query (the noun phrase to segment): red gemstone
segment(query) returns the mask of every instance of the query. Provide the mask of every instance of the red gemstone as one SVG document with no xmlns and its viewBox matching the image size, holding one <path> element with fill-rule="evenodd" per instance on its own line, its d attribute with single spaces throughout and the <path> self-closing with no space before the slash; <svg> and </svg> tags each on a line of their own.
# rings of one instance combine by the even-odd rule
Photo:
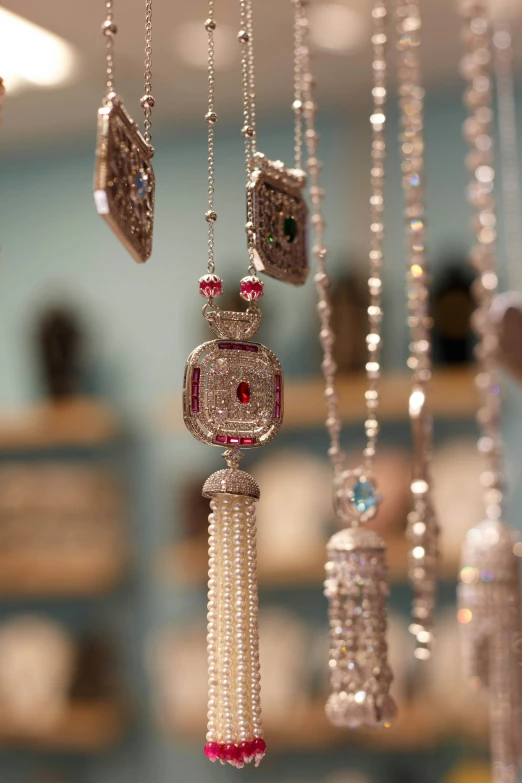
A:
<svg viewBox="0 0 522 783">
<path fill-rule="evenodd" d="M 212 297 L 217 298 L 223 293 L 223 282 L 217 275 L 211 274 L 207 274 L 199 279 L 199 288 L 201 296 L 208 298 Z"/>
<path fill-rule="evenodd" d="M 240 282 L 240 296 L 248 302 L 260 299 L 263 295 L 264 284 L 260 279 L 254 276 L 246 276 Z"/>
<path fill-rule="evenodd" d="M 238 385 L 237 390 L 237 397 L 239 401 L 243 404 L 249 403 L 251 394 L 249 382 L 243 381 Z"/>
<path fill-rule="evenodd" d="M 205 745 L 204 750 L 205 755 L 214 763 L 218 758 L 220 754 L 220 745 L 215 742 L 210 742 Z"/>
<path fill-rule="evenodd" d="M 255 748 L 253 742 L 244 742 L 239 745 L 239 751 L 241 754 L 244 762 L 250 762 L 254 758 L 255 754 Z"/>
</svg>

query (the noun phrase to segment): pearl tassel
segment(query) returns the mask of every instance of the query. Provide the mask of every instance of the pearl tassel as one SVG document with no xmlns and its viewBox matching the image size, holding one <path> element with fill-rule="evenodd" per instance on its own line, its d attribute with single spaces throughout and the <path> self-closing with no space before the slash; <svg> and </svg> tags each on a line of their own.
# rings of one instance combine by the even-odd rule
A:
<svg viewBox="0 0 522 783">
<path fill-rule="evenodd" d="M 265 752 L 261 719 L 256 538 L 256 520 L 253 497 L 217 492 L 212 500 L 209 521 L 208 634 L 207 638 L 209 689 L 207 741 L 204 752 L 211 761 L 219 760 L 239 768 L 254 759 L 257 766 Z"/>
</svg>

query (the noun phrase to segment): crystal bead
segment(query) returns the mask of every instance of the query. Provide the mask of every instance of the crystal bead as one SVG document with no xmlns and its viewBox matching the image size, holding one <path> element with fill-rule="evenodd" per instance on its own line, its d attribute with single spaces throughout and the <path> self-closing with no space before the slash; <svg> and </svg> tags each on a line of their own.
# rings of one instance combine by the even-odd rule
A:
<svg viewBox="0 0 522 783">
<path fill-rule="evenodd" d="M 214 297 L 215 298 L 219 297 L 223 292 L 223 283 L 220 277 L 214 274 L 209 274 L 202 276 L 199 280 L 199 285 L 200 295 L 206 298 Z"/>
<path fill-rule="evenodd" d="M 263 295 L 264 284 L 257 276 L 247 276 L 240 280 L 240 295 L 245 301 L 250 302 L 260 299 Z"/>
<path fill-rule="evenodd" d="M 205 745 L 204 750 L 205 755 L 213 762 L 217 760 L 220 754 L 220 745 L 215 742 L 210 742 Z"/>
</svg>

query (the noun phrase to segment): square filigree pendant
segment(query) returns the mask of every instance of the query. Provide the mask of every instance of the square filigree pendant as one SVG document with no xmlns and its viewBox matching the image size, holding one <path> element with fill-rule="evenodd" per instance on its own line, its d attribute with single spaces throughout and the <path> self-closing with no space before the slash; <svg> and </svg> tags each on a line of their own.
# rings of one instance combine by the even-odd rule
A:
<svg viewBox="0 0 522 783">
<path fill-rule="evenodd" d="M 98 131 L 94 185 L 94 197 L 97 211 L 108 223 L 113 231 L 137 262 L 142 264 L 151 256 L 154 212 L 155 180 L 151 162 L 153 150 L 143 137 L 136 124 L 127 113 L 119 97 L 114 94 L 98 111 Z"/>
<path fill-rule="evenodd" d="M 198 440 L 208 444 L 246 448 L 262 446 L 273 439 L 281 427 L 283 416 L 283 376 L 280 363 L 272 352 L 261 344 L 243 341 L 217 339 L 203 344 L 190 355 L 185 370 L 183 405 L 185 425 Z"/>
<path fill-rule="evenodd" d="M 252 172 L 249 187 L 252 200 L 255 241 L 255 263 L 257 270 L 277 279 L 297 285 L 305 284 L 309 271 L 308 256 L 308 210 L 303 194 L 306 183 L 306 175 L 302 170 L 287 169 L 281 161 L 271 162 L 258 152 L 252 161 Z"/>
</svg>

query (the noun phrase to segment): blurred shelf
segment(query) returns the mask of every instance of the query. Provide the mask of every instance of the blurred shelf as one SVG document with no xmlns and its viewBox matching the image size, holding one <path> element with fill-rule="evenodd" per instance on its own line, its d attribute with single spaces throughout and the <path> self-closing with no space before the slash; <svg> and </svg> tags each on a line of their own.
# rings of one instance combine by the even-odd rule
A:
<svg viewBox="0 0 522 783">
<path fill-rule="evenodd" d="M 429 393 L 430 408 L 434 417 L 452 419 L 473 416 L 477 407 L 477 401 L 472 368 L 465 367 L 456 369 L 434 371 Z M 323 425 L 325 420 L 324 383 L 322 377 L 309 380 L 291 382 L 285 385 L 285 410 L 284 427 L 289 428 L 302 428 Z M 403 374 L 386 374 L 381 378 L 379 416 L 381 420 L 398 421 L 406 419 L 408 415 L 408 402 L 411 389 L 411 376 Z M 339 412 L 343 422 L 348 423 L 362 421 L 366 415 L 364 395 L 367 387 L 367 379 L 363 376 L 340 376 L 336 384 L 339 398 Z"/>
<path fill-rule="evenodd" d="M 78 396 L 60 401 L 49 401 L 23 409 L 16 409 L 10 412 L 5 410 L 0 413 L 0 450 L 11 450 L 53 448 L 60 446 L 93 446 L 105 443 L 115 438 L 119 431 L 118 417 L 110 407 L 92 398 Z"/>
<path fill-rule="evenodd" d="M 160 555 L 159 572 L 165 581 L 180 583 L 186 585 L 199 585 L 207 581 L 208 565 L 207 542 L 199 539 L 188 539 L 168 548 Z M 266 562 L 263 554 L 259 552 L 258 569 L 259 585 L 273 588 L 318 585 L 324 580 L 325 552 L 319 551 L 315 562 L 297 562 L 291 566 L 285 563 Z M 407 581 L 407 561 L 408 543 L 405 536 L 387 541 L 387 562 L 391 581 L 398 583 Z M 458 562 L 442 562 L 441 577 L 448 580 L 456 580 L 458 571 Z"/>
<path fill-rule="evenodd" d="M 126 712 L 120 703 L 109 700 L 99 700 L 71 703 L 57 721 L 47 727 L 36 730 L 22 729 L 10 721 L 7 713 L 0 710 L 0 747 L 10 747 L 73 751 L 102 751 L 117 742 L 123 734 L 126 724 Z"/>
<path fill-rule="evenodd" d="M 468 367 L 434 371 L 430 389 L 430 407 L 434 417 L 447 419 L 473 418 L 478 405 L 474 382 L 473 368 Z M 324 426 L 326 411 L 324 396 L 324 382 L 321 376 L 308 379 L 287 381 L 285 385 L 285 408 L 283 430 L 298 429 Z M 411 376 L 405 373 L 386 374 L 381 377 L 379 414 L 381 421 L 400 421 L 408 418 L 408 401 L 411 390 Z M 364 420 L 366 414 L 365 405 L 366 378 L 361 375 L 339 376 L 337 383 L 340 415 L 344 423 L 356 423 Z M 162 430 L 179 432 L 184 430 L 181 397 L 175 399 L 169 398 L 159 405 L 155 418 L 157 426 Z"/>
<path fill-rule="evenodd" d="M 123 580 L 129 561 L 124 555 L 109 554 L 102 556 L 88 557 L 83 553 L 63 555 L 63 553 L 43 555 L 29 552 L 0 554 L 0 598 L 13 597 L 87 596 L 102 594 L 114 588 Z"/>
<path fill-rule="evenodd" d="M 455 726 L 442 716 L 436 706 L 425 702 L 401 707 L 396 718 L 388 728 L 348 730 L 335 728 L 328 722 L 324 710 L 324 701 L 320 700 L 303 707 L 296 707 L 290 715 L 283 714 L 275 720 L 267 716 L 264 721 L 264 729 L 268 750 L 293 751 L 304 749 L 313 750 L 320 750 L 344 745 L 349 746 L 357 744 L 387 750 L 417 750 L 440 746 L 446 739 L 455 740 L 455 736 L 473 740 L 483 740 L 486 735 L 486 727 L 482 721 L 479 727 L 473 726 L 469 734 L 466 725 Z M 204 724 L 188 725 L 184 722 L 173 725 L 172 730 L 186 741 L 201 741 L 205 734 Z"/>
</svg>

